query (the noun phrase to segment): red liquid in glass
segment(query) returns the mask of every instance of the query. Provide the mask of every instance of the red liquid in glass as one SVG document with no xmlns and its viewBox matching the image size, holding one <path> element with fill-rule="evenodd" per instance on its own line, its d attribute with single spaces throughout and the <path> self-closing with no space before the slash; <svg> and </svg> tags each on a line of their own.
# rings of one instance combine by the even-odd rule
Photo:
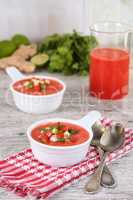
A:
<svg viewBox="0 0 133 200">
<path fill-rule="evenodd" d="M 95 48 L 91 53 L 91 58 L 90 79 L 90 91 L 91 95 L 95 96 L 102 99 L 120 99 L 126 95 L 128 94 L 128 90 L 129 70 L 129 53 L 125 50 L 113 48 Z"/>
</svg>

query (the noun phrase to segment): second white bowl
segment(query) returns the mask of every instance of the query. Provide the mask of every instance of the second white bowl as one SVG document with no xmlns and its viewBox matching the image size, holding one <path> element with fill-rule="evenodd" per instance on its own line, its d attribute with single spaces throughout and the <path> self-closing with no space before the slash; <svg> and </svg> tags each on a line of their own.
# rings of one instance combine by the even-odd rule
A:
<svg viewBox="0 0 133 200">
<path fill-rule="evenodd" d="M 12 67 L 10 68 L 8 68 L 7 71 L 8 75 L 12 78 L 13 82 L 10 86 L 10 89 L 12 92 L 15 104 L 16 104 L 17 108 L 24 112 L 28 113 L 37 114 L 43 114 L 55 111 L 61 104 L 63 99 L 64 93 L 66 89 L 66 85 L 60 80 L 59 79 L 47 76 L 23 76 L 16 68 Z M 16 91 L 13 87 L 14 83 L 17 81 L 23 80 L 31 77 L 37 77 L 46 79 L 50 79 L 55 80 L 60 83 L 63 87 L 64 88 L 60 91 L 56 93 L 48 95 L 38 95 L 38 96 L 26 94 Z"/>
</svg>

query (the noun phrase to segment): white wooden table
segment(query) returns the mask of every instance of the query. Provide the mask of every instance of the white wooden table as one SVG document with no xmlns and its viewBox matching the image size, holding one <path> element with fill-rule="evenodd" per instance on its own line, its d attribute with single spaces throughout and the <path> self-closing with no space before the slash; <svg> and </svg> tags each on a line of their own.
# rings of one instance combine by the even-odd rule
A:
<svg viewBox="0 0 133 200">
<path fill-rule="evenodd" d="M 101 110 L 102 106 L 91 98 L 89 98 L 89 102 L 88 104 L 87 87 L 88 82 L 87 79 L 88 78 L 75 76 L 69 77 L 65 77 L 61 75 L 57 74 L 52 75 L 60 78 L 65 81 L 67 85 L 67 89 L 64 100 L 63 105 L 56 112 L 46 115 L 36 115 L 26 114 L 16 109 L 12 101 L 11 96 L 8 91 L 8 87 L 10 80 L 4 72 L 0 72 L 0 159 L 2 159 L 8 155 L 21 150 L 25 148 L 30 147 L 25 133 L 28 126 L 35 121 L 48 117 L 60 117 L 71 118 L 75 119 L 79 118 L 85 114 L 90 110 L 96 109 Z M 128 155 L 121 159 L 112 163 L 110 166 L 116 178 L 118 185 L 115 189 L 102 189 L 98 194 L 92 195 L 85 194 L 84 189 L 84 185 L 89 178 L 86 178 L 75 185 L 73 185 L 54 196 L 52 200 L 108 200 L 133 200 L 133 153 L 129 153 Z M 133 127 L 133 118 L 132 109 L 127 115 L 123 115 L 113 107 L 113 111 L 104 111 L 104 115 L 109 116 L 112 118 L 119 120 L 126 120 L 128 126 Z M 22 199 L 11 193 L 0 189 L 0 200 L 22 200 Z M 29 200 L 32 199 L 28 197 L 24 200 Z M 48 74 L 44 71 L 40 73 Z"/>
</svg>

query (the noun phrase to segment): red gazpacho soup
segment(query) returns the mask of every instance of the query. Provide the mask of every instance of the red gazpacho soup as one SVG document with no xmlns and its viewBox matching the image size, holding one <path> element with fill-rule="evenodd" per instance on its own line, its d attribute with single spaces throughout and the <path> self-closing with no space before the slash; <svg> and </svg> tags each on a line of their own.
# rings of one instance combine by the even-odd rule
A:
<svg viewBox="0 0 133 200">
<path fill-rule="evenodd" d="M 31 135 L 33 139 L 43 144 L 54 146 L 71 146 L 81 144 L 88 140 L 89 138 L 90 137 L 88 132 L 83 128 L 77 125 L 65 122 L 51 122 L 49 123 L 40 125 L 32 130 L 32 131 Z"/>
<path fill-rule="evenodd" d="M 53 79 L 44 78 L 32 77 L 33 78 L 29 78 L 18 81 L 13 84 L 13 86 L 14 90 L 15 90 L 21 93 L 32 95 L 48 95 L 56 93 L 62 90 L 63 89 L 63 85 L 60 82 Z"/>
</svg>

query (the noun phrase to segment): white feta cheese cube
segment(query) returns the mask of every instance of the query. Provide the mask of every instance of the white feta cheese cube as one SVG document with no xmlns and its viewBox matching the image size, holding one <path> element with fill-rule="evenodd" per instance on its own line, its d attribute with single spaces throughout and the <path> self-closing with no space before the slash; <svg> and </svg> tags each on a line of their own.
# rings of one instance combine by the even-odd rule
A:
<svg viewBox="0 0 133 200">
<path fill-rule="evenodd" d="M 69 131 L 65 131 L 64 133 L 64 137 L 67 138 L 69 138 L 71 135 Z"/>
<path fill-rule="evenodd" d="M 56 135 L 52 135 L 50 138 L 50 141 L 53 142 L 57 142 L 58 140 Z"/>
</svg>

